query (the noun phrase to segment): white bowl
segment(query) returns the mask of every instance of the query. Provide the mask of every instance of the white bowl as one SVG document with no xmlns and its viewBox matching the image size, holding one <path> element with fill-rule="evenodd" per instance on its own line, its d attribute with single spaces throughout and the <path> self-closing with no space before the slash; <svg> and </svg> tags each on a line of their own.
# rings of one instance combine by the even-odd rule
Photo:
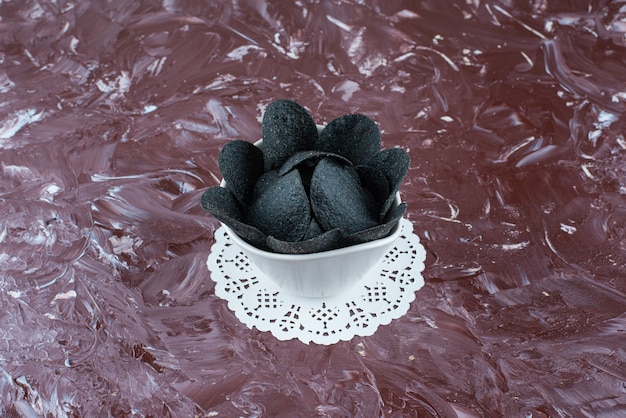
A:
<svg viewBox="0 0 626 418">
<path fill-rule="evenodd" d="M 400 234 L 400 219 L 388 236 L 372 241 L 347 247 L 317 253 L 293 255 L 269 252 L 258 248 L 245 241 L 226 225 L 222 224 L 225 230 L 233 241 L 256 267 L 264 273 L 267 278 L 273 282 L 283 290 L 303 297 L 326 297 L 335 295 L 353 286 L 363 278 L 392 247 L 394 242 Z M 400 194 L 398 192 L 392 210 L 400 204 Z M 263 150 L 262 139 L 253 144 Z M 318 132 L 324 127 L 317 124 Z M 226 184 L 222 179 L 221 186 L 225 188 Z"/>
<path fill-rule="evenodd" d="M 377 263 L 392 247 L 394 242 L 400 234 L 400 220 L 388 236 L 372 241 L 347 247 L 317 253 L 292 255 L 269 252 L 255 247 L 244 240 L 235 233 L 227 226 L 222 225 L 232 240 L 256 267 L 263 272 L 265 276 L 283 290 L 300 296 L 311 297 L 326 297 L 335 295 L 357 284 Z M 400 204 L 400 196 L 398 192 L 395 201 L 395 206 Z"/>
</svg>

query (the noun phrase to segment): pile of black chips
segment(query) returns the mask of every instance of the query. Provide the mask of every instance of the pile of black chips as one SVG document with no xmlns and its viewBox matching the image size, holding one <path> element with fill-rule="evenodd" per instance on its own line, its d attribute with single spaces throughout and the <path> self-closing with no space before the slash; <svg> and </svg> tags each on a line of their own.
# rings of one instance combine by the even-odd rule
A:
<svg viewBox="0 0 626 418">
<path fill-rule="evenodd" d="M 375 240 L 389 235 L 407 208 L 405 203 L 394 205 L 396 194 L 409 168 L 410 160 L 408 153 L 400 148 L 381 149 L 380 132 L 374 121 L 361 114 L 348 114 L 333 120 L 319 133 L 312 116 L 299 104 L 290 100 L 278 100 L 269 105 L 264 115 L 262 125 L 262 143 L 259 147 L 242 140 L 231 141 L 224 146 L 218 157 L 218 164 L 226 186 L 209 188 L 202 195 L 201 206 L 249 243 L 261 249 L 279 253 L 300 254 L 320 252 Z"/>
</svg>

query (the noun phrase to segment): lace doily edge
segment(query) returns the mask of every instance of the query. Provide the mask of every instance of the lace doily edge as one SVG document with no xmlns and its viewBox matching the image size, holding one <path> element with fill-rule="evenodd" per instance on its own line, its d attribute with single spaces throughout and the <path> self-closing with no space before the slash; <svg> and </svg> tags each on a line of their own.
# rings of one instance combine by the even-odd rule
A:
<svg viewBox="0 0 626 418">
<path fill-rule="evenodd" d="M 338 333 L 333 331 L 316 333 L 307 329 L 300 323 L 301 332 L 295 333 L 282 331 L 273 324 L 280 319 L 275 317 L 272 322 L 268 321 L 258 321 L 247 314 L 246 306 L 240 302 L 241 299 L 235 300 L 231 298 L 232 294 L 226 290 L 226 283 L 222 280 L 211 279 L 216 283 L 214 294 L 227 302 L 227 306 L 244 325 L 251 329 L 255 328 L 261 332 L 269 332 L 280 341 L 286 341 L 296 339 L 307 345 L 311 343 L 323 345 L 330 345 L 342 341 L 348 341 L 357 336 L 366 337 L 375 334 L 380 326 L 389 325 L 392 321 L 400 318 L 406 314 L 416 297 L 415 293 L 424 286 L 425 282 L 421 274 L 425 267 L 426 252 L 418 236 L 413 233 L 413 223 L 403 218 L 403 236 L 418 245 L 418 252 L 410 270 L 414 274 L 416 280 L 403 290 L 405 296 L 393 310 L 377 315 L 376 321 L 368 322 L 365 328 L 357 325 L 348 320 Z M 218 229 L 215 234 L 215 246 L 227 244 L 234 245 L 223 229 Z M 212 249 L 207 261 L 207 267 L 213 272 L 210 266 L 215 266 L 220 254 Z M 327 298 L 315 298 L 315 304 L 329 302 L 333 297 Z M 348 308 L 351 301 L 347 301 Z"/>
<path fill-rule="evenodd" d="M 286 341 L 297 339 L 303 343 L 308 345 L 311 343 L 322 345 L 329 345 L 337 343 L 340 341 L 349 341 L 355 337 L 367 337 L 375 334 L 380 326 L 384 326 L 388 325 L 393 321 L 402 317 L 407 314 L 411 304 L 416 300 L 416 292 L 424 286 L 425 282 L 420 273 L 419 278 L 410 288 L 405 289 L 406 296 L 394 310 L 386 312 L 378 317 L 376 322 L 369 322 L 367 327 L 360 327 L 350 323 L 350 321 L 346 322 L 343 327 L 341 332 L 333 333 L 324 333 L 316 334 L 310 331 L 303 330 L 298 333 L 284 332 L 274 327 L 272 322 L 266 321 L 259 321 L 252 318 L 246 313 L 246 307 L 237 301 L 230 298 L 230 294 L 225 289 L 224 282 L 216 282 L 215 294 L 226 302 L 228 309 L 234 313 L 238 320 L 250 329 L 254 328 L 261 332 L 269 332 L 276 338 L 281 341 Z M 423 261 L 416 262 L 418 274 L 425 268 Z"/>
<path fill-rule="evenodd" d="M 358 327 L 353 327 L 354 331 L 346 333 L 346 332 L 335 334 L 319 334 L 299 333 L 296 335 L 284 332 L 277 332 L 277 330 L 269 325 L 266 327 L 263 322 L 248 321 L 249 317 L 242 311 L 233 308 L 228 300 L 228 306 L 230 310 L 234 312 L 238 319 L 249 328 L 255 328 L 261 332 L 269 332 L 277 339 L 281 341 L 287 341 L 296 339 L 307 345 L 313 344 L 324 345 L 330 345 L 335 344 L 341 341 L 349 341 L 356 337 L 366 337 L 374 335 L 380 327 L 388 325 L 395 320 L 404 316 L 410 308 L 410 304 L 414 302 L 416 297 L 415 292 L 423 286 L 424 283 L 422 279 L 422 285 L 416 288 L 409 297 L 405 300 L 407 306 L 406 309 L 397 309 L 393 311 L 383 319 L 377 322 L 369 324 L 368 328 Z M 311 335 L 311 339 L 303 337 Z"/>
</svg>

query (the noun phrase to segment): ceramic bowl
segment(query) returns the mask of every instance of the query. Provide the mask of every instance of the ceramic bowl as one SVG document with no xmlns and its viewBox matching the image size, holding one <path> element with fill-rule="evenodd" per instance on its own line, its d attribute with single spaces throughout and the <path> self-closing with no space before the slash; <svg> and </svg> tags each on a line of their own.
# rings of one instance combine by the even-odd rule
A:
<svg viewBox="0 0 626 418">
<path fill-rule="evenodd" d="M 256 267 L 260 270 L 274 283 L 283 290 L 300 296 L 311 297 L 324 297 L 333 296 L 348 289 L 358 283 L 392 247 L 394 242 L 400 234 L 400 220 L 389 235 L 380 239 L 347 247 L 316 253 L 295 255 L 275 253 L 259 249 L 248 243 L 231 230 L 228 226 L 223 225 L 225 230 L 233 241 Z M 400 197 L 398 193 L 394 205 L 400 205 Z"/>
</svg>

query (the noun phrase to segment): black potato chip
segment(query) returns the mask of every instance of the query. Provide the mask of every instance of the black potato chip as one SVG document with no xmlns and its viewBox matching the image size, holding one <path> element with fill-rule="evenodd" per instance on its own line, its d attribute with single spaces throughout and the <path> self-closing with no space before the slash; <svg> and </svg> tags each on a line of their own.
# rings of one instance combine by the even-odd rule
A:
<svg viewBox="0 0 626 418">
<path fill-rule="evenodd" d="M 264 160 L 265 172 L 279 167 L 292 155 L 299 151 L 311 150 L 318 136 L 317 127 L 312 117 L 305 108 L 293 101 L 283 99 L 271 103 L 267 108 L 264 114 L 262 124 L 262 135 L 264 150 Z"/>
<path fill-rule="evenodd" d="M 311 220 L 311 221 L 303 239 L 303 240 L 307 240 L 315 237 L 322 234 L 324 232 L 319 225 L 314 217 L 312 215 Z"/>
<path fill-rule="evenodd" d="M 239 221 L 243 221 L 244 217 L 243 209 L 229 189 L 217 186 L 208 189 L 204 191 L 201 197 L 201 206 L 203 209 L 217 217 L 220 216 L 234 219 Z"/>
<path fill-rule="evenodd" d="M 388 215 L 384 223 L 375 226 L 365 230 L 359 231 L 346 237 L 344 241 L 345 245 L 354 245 L 379 239 L 388 236 L 396 225 L 398 224 L 398 220 L 402 217 L 407 207 L 406 203 L 402 203 L 391 210 Z"/>
<path fill-rule="evenodd" d="M 410 165 L 410 156 L 406 151 L 400 148 L 391 148 L 380 151 L 369 160 L 367 165 L 376 169 L 384 173 L 388 180 L 391 187 L 391 191 L 383 205 L 379 215 L 379 220 L 383 219 L 391 207 L 395 198 L 395 195 L 399 189 L 408 170 Z"/>
<path fill-rule="evenodd" d="M 385 174 L 376 168 L 366 165 L 360 165 L 355 167 L 361 181 L 362 185 L 372 193 L 376 201 L 379 211 L 381 210 L 391 192 L 391 186 L 387 177 Z"/>
<path fill-rule="evenodd" d="M 304 254 L 315 253 L 330 250 L 339 247 L 342 241 L 343 234 L 340 229 L 335 229 L 323 233 L 312 238 L 301 241 L 293 242 L 279 240 L 272 236 L 268 236 L 266 243 L 270 249 L 280 253 L 291 254 Z"/>
<path fill-rule="evenodd" d="M 263 249 L 267 249 L 266 244 L 266 235 L 258 229 L 246 223 L 242 222 L 229 218 L 221 218 L 216 216 L 219 220 L 229 227 L 240 237 L 252 245 L 258 248 Z"/>
<path fill-rule="evenodd" d="M 367 163 L 368 166 L 378 169 L 386 175 L 393 189 L 394 188 L 398 187 L 407 173 L 410 163 L 410 156 L 403 148 L 390 148 L 382 150 L 374 155 Z"/>
<path fill-rule="evenodd" d="M 282 241 L 300 241 L 304 236 L 311 221 L 311 214 L 308 197 L 305 191 L 298 171 L 294 170 L 285 175 L 277 177 L 274 182 L 268 184 L 264 192 L 259 198 L 252 202 L 248 210 L 246 222 L 257 228 L 268 236 L 272 236 Z"/>
<path fill-rule="evenodd" d="M 376 219 L 376 205 L 372 194 L 361 186 L 359 177 L 354 168 L 340 163 L 331 158 L 324 158 L 317 165 L 312 177 L 310 194 L 311 208 L 318 223 L 326 231 L 338 228 L 349 234 L 373 227 L 378 223 Z"/>
<path fill-rule="evenodd" d="M 278 169 L 272 170 L 265 173 L 261 176 L 259 178 L 253 189 L 252 197 L 252 201 L 254 201 L 261 197 L 269 187 L 275 183 L 279 177 L 279 171 Z"/>
<path fill-rule="evenodd" d="M 255 184 L 264 171 L 264 167 L 263 152 L 251 143 L 241 140 L 235 140 L 225 144 L 218 156 L 218 165 L 227 187 L 244 207 L 248 204 Z"/>
<path fill-rule="evenodd" d="M 227 189 L 222 187 L 213 187 L 206 190 L 201 197 L 201 207 L 205 210 L 213 215 L 224 224 L 230 227 L 239 236 L 253 245 L 260 248 L 265 248 L 265 244 L 266 236 L 256 228 L 243 222 L 244 216 L 243 210 L 238 202 L 231 192 Z"/>
<path fill-rule="evenodd" d="M 315 150 L 330 152 L 344 156 L 356 165 L 366 164 L 368 160 L 381 150 L 381 143 L 380 132 L 375 122 L 366 116 L 359 114 L 348 114 L 335 119 L 332 121 L 323 129 L 314 145 Z"/>
</svg>

